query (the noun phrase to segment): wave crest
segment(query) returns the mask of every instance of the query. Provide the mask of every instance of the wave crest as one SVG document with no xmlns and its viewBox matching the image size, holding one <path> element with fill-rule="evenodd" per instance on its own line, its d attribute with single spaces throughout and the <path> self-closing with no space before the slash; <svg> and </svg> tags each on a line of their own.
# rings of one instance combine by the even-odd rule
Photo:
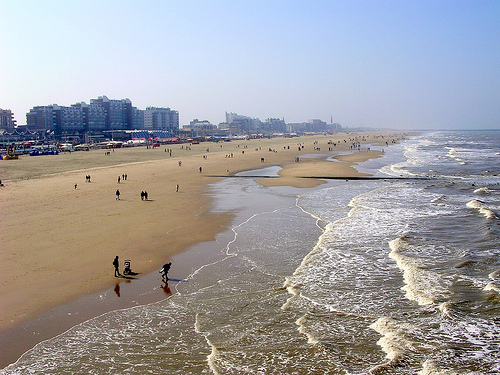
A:
<svg viewBox="0 0 500 375">
<path fill-rule="evenodd" d="M 489 208 L 487 206 L 483 201 L 478 200 L 474 200 L 470 201 L 465 205 L 469 208 L 474 209 L 478 211 L 484 216 L 489 219 L 498 219 L 497 215 Z"/>
</svg>

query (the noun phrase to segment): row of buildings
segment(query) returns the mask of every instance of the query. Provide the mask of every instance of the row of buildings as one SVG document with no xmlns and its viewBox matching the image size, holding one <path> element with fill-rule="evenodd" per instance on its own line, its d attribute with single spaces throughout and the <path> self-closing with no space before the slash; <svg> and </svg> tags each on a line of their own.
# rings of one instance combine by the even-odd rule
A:
<svg viewBox="0 0 500 375">
<path fill-rule="evenodd" d="M 237 134 L 268 133 L 285 133 L 287 126 L 284 119 L 279 119 L 269 118 L 263 122 L 258 119 L 226 112 L 226 121 L 215 125 L 206 120 L 201 121 L 197 119 L 192 120 L 189 125 L 184 125 L 183 129 L 198 133 L 202 133 L 207 134 L 219 131 L 224 133 Z"/>
<path fill-rule="evenodd" d="M 201 121 L 197 119 L 192 120 L 189 125 L 185 125 L 183 129 L 188 129 L 197 135 L 208 135 L 217 131 L 224 133 L 235 134 L 260 134 L 271 135 L 273 134 L 308 133 L 334 132 L 341 131 L 342 127 L 339 123 L 327 123 L 318 119 L 313 119 L 306 122 L 296 123 L 286 123 L 284 119 L 274 118 L 269 118 L 264 121 L 230 112 L 226 112 L 226 121 L 215 125 L 206 120 Z"/>
<path fill-rule="evenodd" d="M 137 131 L 166 135 L 168 137 L 183 135 L 190 137 L 199 136 L 215 136 L 248 135 L 257 134 L 269 136 L 274 134 L 318 132 L 333 132 L 342 130 L 340 124 L 327 123 L 319 119 L 315 119 L 300 123 L 286 123 L 284 119 L 274 118 L 269 118 L 264 121 L 230 112 L 226 112 L 225 121 L 215 126 L 208 121 L 195 119 L 181 129 L 179 127 L 179 112 L 168 108 L 148 107 L 144 110 L 134 107 L 129 99 L 114 100 L 105 96 L 101 96 L 96 99 L 91 99 L 89 104 L 82 102 L 76 103 L 69 106 L 61 106 L 57 104 L 33 107 L 26 115 L 26 126 L 17 127 L 12 112 L 8 110 L 0 110 L 0 131 L 3 135 L 8 134 L 22 136 L 23 132 L 39 137 L 64 138 L 68 139 L 72 137 L 80 138 L 83 134 L 88 141 L 90 137 L 101 138 L 126 137 Z"/>
<path fill-rule="evenodd" d="M 134 107 L 129 99 L 112 100 L 103 95 L 95 99 L 91 99 L 89 104 L 82 102 L 68 106 L 50 105 L 33 107 L 26 116 L 26 126 L 29 131 L 36 132 L 52 132 L 56 135 L 67 134 L 83 134 L 89 132 L 98 132 L 118 130 L 162 130 L 174 133 L 179 130 L 179 112 L 168 108 L 147 107 L 145 111 Z"/>
</svg>

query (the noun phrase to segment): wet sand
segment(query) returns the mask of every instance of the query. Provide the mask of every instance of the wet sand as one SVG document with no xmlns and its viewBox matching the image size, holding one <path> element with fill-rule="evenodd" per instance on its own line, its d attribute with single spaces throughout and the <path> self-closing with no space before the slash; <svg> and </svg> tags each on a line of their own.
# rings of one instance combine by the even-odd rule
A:
<svg viewBox="0 0 500 375">
<path fill-rule="evenodd" d="M 0 176 L 5 185 L 0 190 L 0 204 L 2 215 L 0 239 L 2 246 L 0 257 L 3 271 L 0 275 L 0 341 L 5 347 L 15 342 L 19 349 L 12 348 L 10 358 L 0 359 L 1 368 L 35 343 L 59 333 L 77 323 L 107 311 L 156 301 L 164 298 L 167 291 L 160 289 L 157 271 L 161 265 L 177 254 L 200 242 L 210 241 L 231 222 L 231 214 L 212 214 L 210 198 L 206 195 L 207 185 L 225 176 L 231 176 L 241 171 L 276 165 L 281 165 L 280 178 L 256 179 L 265 186 L 284 185 L 299 187 L 313 187 L 324 182 L 310 177 L 322 176 L 340 177 L 361 176 L 351 165 L 380 155 L 381 151 L 366 151 L 366 144 L 373 145 L 400 138 L 403 134 L 385 133 L 383 139 L 368 133 L 354 134 L 341 133 L 334 135 L 280 138 L 192 145 L 167 145 L 157 149 L 136 148 L 108 150 L 99 150 L 38 157 L 22 156 L 19 160 L 1 161 Z M 140 273 L 135 280 L 114 278 L 112 260 L 119 254 L 121 270 L 125 259 L 131 259 L 133 271 Z M 362 144 L 361 151 L 337 157 L 343 162 L 333 162 L 324 160 L 334 152 L 351 151 L 349 147 L 355 136 Z M 141 200 L 139 193 L 144 190 L 149 193 L 148 201 Z M 25 339 L 14 340 L 16 333 L 27 332 Z M 121 190 L 120 200 L 116 200 L 115 189 Z M 85 182 L 85 175 L 91 175 L 91 182 Z M 334 147 L 329 141 L 340 143 Z"/>
</svg>

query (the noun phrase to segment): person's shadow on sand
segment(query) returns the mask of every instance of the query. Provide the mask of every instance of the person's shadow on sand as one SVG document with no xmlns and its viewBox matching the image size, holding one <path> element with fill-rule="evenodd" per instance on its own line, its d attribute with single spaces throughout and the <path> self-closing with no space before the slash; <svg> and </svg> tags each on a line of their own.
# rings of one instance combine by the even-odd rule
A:
<svg viewBox="0 0 500 375">
<path fill-rule="evenodd" d="M 129 273 L 129 275 L 123 275 L 123 273 L 120 277 L 120 278 L 124 278 L 129 280 L 133 280 L 137 278 L 135 277 L 130 276 L 133 275 L 138 275 L 138 273 Z"/>
</svg>

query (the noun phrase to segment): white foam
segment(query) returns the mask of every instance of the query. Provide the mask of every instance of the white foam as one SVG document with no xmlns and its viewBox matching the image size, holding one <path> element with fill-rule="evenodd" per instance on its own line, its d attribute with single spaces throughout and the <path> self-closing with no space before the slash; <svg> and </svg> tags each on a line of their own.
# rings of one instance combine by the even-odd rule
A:
<svg viewBox="0 0 500 375">
<path fill-rule="evenodd" d="M 207 362 L 210 369 L 215 375 L 221 375 L 222 373 L 218 371 L 218 366 L 216 365 L 217 359 L 218 355 L 219 357 L 219 352 L 215 346 L 211 345 L 211 352 L 207 357 Z M 206 341 L 210 344 L 208 340 Z"/>
<path fill-rule="evenodd" d="M 459 373 L 450 370 L 444 369 L 439 368 L 435 361 L 433 360 L 427 360 L 423 363 L 422 368 L 423 369 L 418 372 L 418 375 L 454 375 Z"/>
<path fill-rule="evenodd" d="M 497 270 L 493 272 L 492 272 L 488 275 L 490 279 L 495 279 L 499 277 L 500 277 L 500 269 Z"/>
<path fill-rule="evenodd" d="M 460 155 L 460 152 L 463 151 L 452 147 L 445 147 L 449 149 L 448 156 L 452 158 L 458 162 L 462 165 L 467 165 L 467 162 L 464 160 L 462 155 Z"/>
<path fill-rule="evenodd" d="M 207 362 L 208 366 L 213 373 L 217 375 L 222 374 L 218 370 L 216 363 L 217 361 L 217 357 L 219 356 L 219 352 L 216 347 L 212 344 L 208 338 L 206 333 L 202 329 L 202 324 L 201 320 L 202 316 L 197 312 L 195 316 L 194 327 L 194 331 L 202 335 L 207 343 L 211 349 L 210 353 L 207 357 Z"/>
<path fill-rule="evenodd" d="M 286 301 L 281 307 L 282 310 L 285 311 L 289 309 L 292 303 L 299 295 L 299 291 L 297 287 L 298 286 L 293 285 L 292 279 L 290 277 L 286 277 L 284 285 L 283 285 L 291 296 Z"/>
<path fill-rule="evenodd" d="M 320 341 L 312 335 L 312 334 L 307 331 L 305 325 L 307 321 L 307 315 L 304 315 L 295 322 L 299 326 L 298 331 L 302 334 L 304 334 L 307 338 L 307 342 L 312 345 L 316 344 Z"/>
<path fill-rule="evenodd" d="M 377 345 L 379 345 L 386 354 L 386 358 L 391 361 L 395 361 L 400 359 L 404 353 L 412 344 L 405 335 L 404 330 L 400 327 L 398 322 L 392 318 L 388 317 L 381 317 L 369 327 L 379 333 L 382 337 L 377 341 Z"/>
<path fill-rule="evenodd" d="M 487 195 L 491 194 L 492 191 L 486 187 L 482 187 L 474 190 L 474 193 L 478 195 Z"/>
<path fill-rule="evenodd" d="M 389 245 L 392 250 L 389 256 L 396 261 L 397 265 L 403 272 L 403 277 L 406 285 L 402 288 L 406 293 L 406 298 L 407 298 L 416 302 L 420 305 L 429 305 L 435 302 L 432 293 L 432 289 L 428 287 L 426 281 L 429 281 L 428 277 L 429 275 L 421 268 L 422 264 L 418 259 L 406 256 L 400 253 L 404 245 L 404 238 L 399 238 L 390 242 Z"/>
<path fill-rule="evenodd" d="M 473 200 L 471 201 L 470 201 L 465 205 L 469 208 L 479 209 L 480 208 L 484 206 L 484 202 L 479 200 Z"/>
<path fill-rule="evenodd" d="M 496 219 L 498 218 L 496 214 L 489 208 L 486 205 L 483 201 L 477 200 L 472 200 L 465 205 L 469 208 L 477 210 L 484 216 L 489 219 Z"/>
<path fill-rule="evenodd" d="M 449 150 L 448 152 L 448 156 L 452 157 L 453 158 L 457 157 L 457 149 L 452 147 L 444 147 Z"/>
<path fill-rule="evenodd" d="M 500 285 L 497 284 L 493 282 L 489 282 L 484 288 L 484 291 L 492 291 L 496 293 L 498 295 L 500 295 Z"/>
<path fill-rule="evenodd" d="M 451 309 L 452 303 L 448 301 L 446 302 L 444 302 L 439 305 L 439 309 L 443 316 L 444 317 L 448 317 L 446 318 L 452 317 L 452 313 Z"/>
<path fill-rule="evenodd" d="M 436 203 L 442 201 L 446 199 L 446 196 L 444 195 L 440 195 L 440 196 L 435 198 L 431 200 L 431 203 Z"/>
</svg>

